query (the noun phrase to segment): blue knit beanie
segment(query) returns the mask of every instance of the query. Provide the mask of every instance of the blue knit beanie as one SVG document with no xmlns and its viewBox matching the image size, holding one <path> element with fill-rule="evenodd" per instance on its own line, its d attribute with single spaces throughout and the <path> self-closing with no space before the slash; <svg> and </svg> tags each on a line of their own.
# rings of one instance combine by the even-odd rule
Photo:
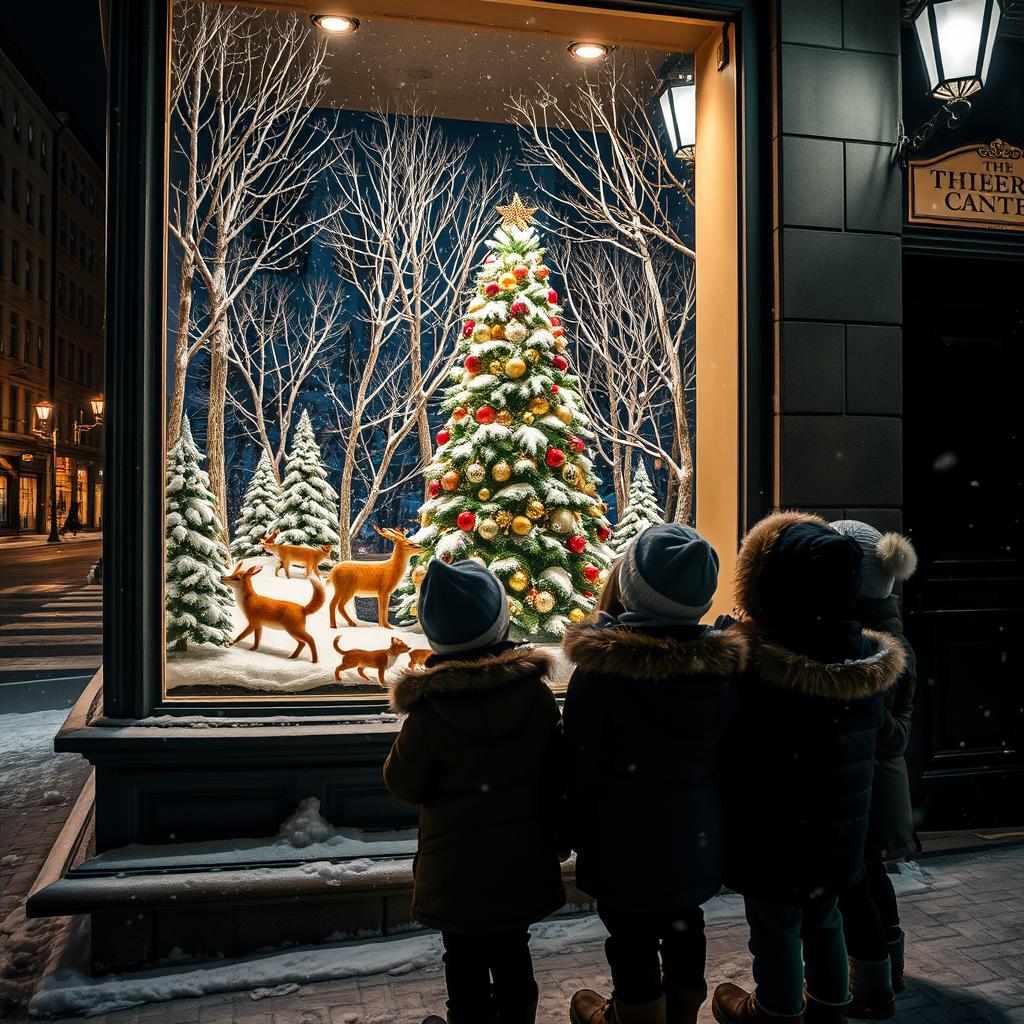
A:
<svg viewBox="0 0 1024 1024">
<path fill-rule="evenodd" d="M 506 637 L 509 626 L 509 606 L 504 587 L 490 571 L 475 562 L 467 560 L 450 565 L 439 559 L 432 559 L 420 588 L 418 600 L 418 617 L 431 648 L 437 654 L 454 654 L 488 646 Z"/>
<path fill-rule="evenodd" d="M 696 623 L 710 609 L 718 580 L 719 559 L 711 544 L 694 529 L 686 525 L 674 523 L 649 527 L 628 547 L 621 564 L 619 580 L 623 603 L 630 612 L 645 613 L 654 618 Z"/>
</svg>

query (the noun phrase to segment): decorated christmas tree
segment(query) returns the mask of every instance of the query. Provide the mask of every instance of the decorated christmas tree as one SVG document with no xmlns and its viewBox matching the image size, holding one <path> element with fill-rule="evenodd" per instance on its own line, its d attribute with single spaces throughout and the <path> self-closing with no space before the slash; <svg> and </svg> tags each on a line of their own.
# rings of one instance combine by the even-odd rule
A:
<svg viewBox="0 0 1024 1024">
<path fill-rule="evenodd" d="M 235 537 L 231 546 L 232 556 L 238 559 L 265 554 L 259 542 L 272 532 L 278 513 L 281 491 L 274 474 L 273 467 L 269 453 L 264 449 L 248 486 L 235 527 Z"/>
<path fill-rule="evenodd" d="M 420 508 L 421 528 L 413 539 L 424 547 L 397 596 L 398 619 L 410 622 L 416 615 L 416 592 L 432 557 L 451 562 L 471 557 L 487 567 L 506 585 L 516 634 L 552 639 L 561 636 L 568 622 L 579 622 L 592 610 L 612 555 L 606 544 L 611 533 L 586 445 L 591 436 L 576 378 L 569 370 L 560 308 L 536 229 L 528 223 L 533 212 L 516 196 L 508 206 L 497 207 L 502 219 L 476 280 L 476 294 L 469 305 L 460 338 L 460 361 L 444 400 L 449 419 L 437 433 L 437 449 L 427 472 L 429 498 Z"/>
<path fill-rule="evenodd" d="M 273 530 L 280 531 L 276 542 L 314 547 L 331 545 L 332 557 L 336 555 L 339 539 L 337 527 L 338 507 L 338 496 L 330 484 L 308 412 L 304 409 L 294 433 L 291 452 L 287 456 L 285 477 Z"/>
<path fill-rule="evenodd" d="M 664 523 L 664 516 L 643 463 L 639 461 L 632 477 L 626 504 L 616 525 L 614 538 L 611 545 L 616 555 L 622 555 L 629 543 L 650 526 Z"/>
<path fill-rule="evenodd" d="M 214 495 L 210 490 L 208 474 L 201 468 L 202 455 L 193 440 L 188 418 L 184 416 L 178 440 L 168 454 L 166 477 L 166 576 L 165 597 L 167 646 L 177 650 L 186 650 L 189 642 L 225 646 L 231 641 L 233 596 L 219 578 L 227 573 L 227 552 L 223 543 L 223 528 L 217 516 Z"/>
</svg>

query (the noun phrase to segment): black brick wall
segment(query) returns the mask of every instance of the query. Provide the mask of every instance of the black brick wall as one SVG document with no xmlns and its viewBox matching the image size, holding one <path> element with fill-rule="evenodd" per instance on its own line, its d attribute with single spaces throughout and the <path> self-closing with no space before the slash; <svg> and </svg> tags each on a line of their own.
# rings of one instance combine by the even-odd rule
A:
<svg viewBox="0 0 1024 1024">
<path fill-rule="evenodd" d="M 892 161 L 900 108 L 900 0 L 779 0 L 775 52 L 775 150 L 778 163 L 775 237 L 777 378 L 775 392 L 776 504 L 819 511 L 831 517 L 849 514 L 891 529 L 900 527 L 902 498 L 901 349 L 902 177 Z"/>
</svg>

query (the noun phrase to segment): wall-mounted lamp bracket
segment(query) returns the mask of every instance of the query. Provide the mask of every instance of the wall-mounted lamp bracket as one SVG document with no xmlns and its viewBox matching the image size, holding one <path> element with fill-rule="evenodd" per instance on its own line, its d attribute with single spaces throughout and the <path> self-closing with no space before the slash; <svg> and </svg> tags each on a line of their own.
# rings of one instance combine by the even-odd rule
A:
<svg viewBox="0 0 1024 1024">
<path fill-rule="evenodd" d="M 894 155 L 896 161 L 901 168 L 906 168 L 911 153 L 919 149 L 942 128 L 956 129 L 960 127 L 971 111 L 971 102 L 965 99 L 950 100 L 939 108 L 930 120 L 924 123 L 911 134 L 906 134 L 901 120 L 898 129 L 898 139 Z"/>
</svg>

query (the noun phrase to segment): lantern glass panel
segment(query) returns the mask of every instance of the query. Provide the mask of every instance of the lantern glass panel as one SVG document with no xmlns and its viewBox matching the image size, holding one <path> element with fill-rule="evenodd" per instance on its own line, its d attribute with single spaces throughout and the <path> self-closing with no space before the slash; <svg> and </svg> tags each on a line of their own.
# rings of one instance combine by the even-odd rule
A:
<svg viewBox="0 0 1024 1024">
<path fill-rule="evenodd" d="M 934 93 L 939 85 L 939 75 L 930 28 L 929 8 L 925 7 L 919 14 L 915 22 L 915 28 L 924 63 L 930 92 Z"/>
<path fill-rule="evenodd" d="M 1001 12 L 1000 4 L 996 2 L 993 6 L 990 23 L 988 27 L 988 35 L 985 41 L 985 50 L 980 77 L 980 86 L 984 85 L 987 79 L 993 51 L 997 35 Z"/>
<path fill-rule="evenodd" d="M 936 29 L 944 79 L 975 79 L 977 74 L 979 56 L 982 50 L 982 31 L 987 0 L 949 0 L 949 2 L 936 4 L 934 9 Z"/>
<path fill-rule="evenodd" d="M 679 140 L 677 149 L 685 150 L 694 147 L 696 139 L 696 86 L 691 84 L 672 85 L 671 92 L 676 124 Z"/>
</svg>

